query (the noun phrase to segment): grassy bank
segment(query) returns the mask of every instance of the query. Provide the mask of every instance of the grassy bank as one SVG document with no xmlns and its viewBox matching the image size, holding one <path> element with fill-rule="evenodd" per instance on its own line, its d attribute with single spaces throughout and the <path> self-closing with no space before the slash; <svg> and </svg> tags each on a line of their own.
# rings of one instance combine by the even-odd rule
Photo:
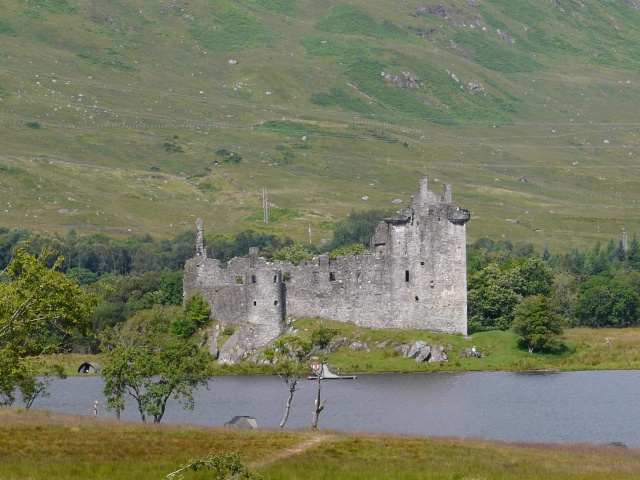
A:
<svg viewBox="0 0 640 480">
<path fill-rule="evenodd" d="M 343 434 L 328 432 L 239 431 L 194 427 L 142 425 L 88 417 L 58 415 L 40 411 L 29 412 L 7 408 L 0 411 L 0 479 L 26 478 L 33 479 L 96 479 L 117 478 L 160 479 L 192 459 L 204 457 L 215 444 L 218 453 L 235 451 L 256 472 L 268 479 L 384 479 L 391 478 L 414 479 L 497 479 L 516 478 L 539 479 L 599 479 L 606 478 L 627 479 L 636 478 L 640 467 L 640 451 L 611 446 L 508 444 L 488 441 Z M 212 478 L 201 472 L 185 478 Z"/>
<path fill-rule="evenodd" d="M 556 370 L 565 371 L 635 369 L 640 367 L 640 328 L 610 329 L 595 329 L 583 328 L 567 329 L 562 338 L 568 349 L 561 355 L 533 354 L 518 348 L 516 336 L 510 332 L 495 331 L 478 333 L 468 336 L 440 334 L 423 331 L 377 330 L 364 329 L 344 323 L 315 319 L 304 319 L 294 323 L 298 336 L 308 336 L 321 324 L 338 330 L 337 338 L 347 337 L 352 343 L 357 342 L 364 347 L 356 351 L 349 347 L 343 347 L 327 356 L 329 365 L 336 371 L 357 373 L 398 372 L 525 370 Z M 432 345 L 441 345 L 445 347 L 448 358 L 448 362 L 418 363 L 399 354 L 394 346 L 422 339 Z M 274 371 L 268 366 L 244 362 L 238 365 L 230 366 L 216 365 L 217 374 L 270 374 Z M 76 375 L 78 366 L 85 361 L 101 361 L 101 356 L 81 355 L 64 355 L 54 358 L 64 363 L 68 375 Z M 483 358 L 462 358 L 461 352 L 474 346 L 482 353 Z M 608 347 L 605 342 L 606 337 L 610 340 L 612 347 Z"/>
</svg>

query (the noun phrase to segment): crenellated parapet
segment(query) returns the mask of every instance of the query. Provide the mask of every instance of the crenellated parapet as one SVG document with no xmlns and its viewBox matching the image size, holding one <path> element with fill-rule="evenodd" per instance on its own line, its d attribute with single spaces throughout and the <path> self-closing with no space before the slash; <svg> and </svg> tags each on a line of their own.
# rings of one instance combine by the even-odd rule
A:
<svg viewBox="0 0 640 480">
<path fill-rule="evenodd" d="M 289 262 L 269 262 L 259 256 L 257 248 L 251 248 L 248 257 L 231 259 L 226 269 L 221 268 L 219 260 L 207 259 L 200 221 L 198 227 L 196 257 L 186 262 L 184 282 L 185 296 L 200 292 L 211 306 L 212 316 L 222 324 L 240 327 L 250 325 L 256 348 L 265 345 L 284 330 L 286 317 L 321 317 L 373 328 L 418 329 L 449 333 L 467 334 L 466 259 L 466 223 L 470 218 L 469 211 L 452 204 L 451 185 L 444 185 L 440 196 L 427 189 L 427 179 L 421 179 L 417 196 L 393 217 L 381 220 L 371 241 L 371 252 L 359 255 L 348 255 L 332 261 L 326 253 L 296 266 Z"/>
</svg>

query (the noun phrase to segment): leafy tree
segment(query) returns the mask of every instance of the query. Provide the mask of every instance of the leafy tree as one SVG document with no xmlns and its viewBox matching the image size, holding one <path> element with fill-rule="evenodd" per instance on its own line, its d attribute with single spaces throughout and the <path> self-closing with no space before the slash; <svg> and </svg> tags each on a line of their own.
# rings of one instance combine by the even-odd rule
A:
<svg viewBox="0 0 640 480">
<path fill-rule="evenodd" d="M 67 276 L 71 279 L 75 281 L 80 285 L 85 286 L 95 283 L 100 279 L 99 275 L 87 269 L 83 268 L 79 268 L 75 267 L 67 270 Z"/>
<path fill-rule="evenodd" d="M 535 257 L 531 257 L 515 264 L 513 270 L 513 274 L 521 279 L 520 288 L 518 292 L 524 296 L 535 295 L 550 295 L 553 289 L 554 279 L 554 275 L 552 271 L 541 258 Z"/>
<path fill-rule="evenodd" d="M 312 333 L 311 340 L 313 346 L 322 349 L 326 348 L 329 344 L 333 337 L 339 333 L 339 330 L 327 327 L 322 326 L 316 330 Z"/>
<path fill-rule="evenodd" d="M 26 410 L 30 409 L 36 399 L 40 397 L 48 397 L 51 395 L 46 391 L 54 378 L 64 379 L 66 376 L 62 365 L 56 364 L 46 366 L 42 357 L 30 357 L 25 369 L 22 370 L 18 378 L 17 384 L 21 394 L 21 398 Z"/>
<path fill-rule="evenodd" d="M 276 260 L 289 261 L 295 265 L 299 265 L 302 260 L 310 260 L 313 258 L 313 254 L 302 245 L 293 245 L 281 248 L 275 252 L 272 258 Z"/>
<path fill-rule="evenodd" d="M 347 218 L 340 221 L 335 225 L 332 247 L 334 249 L 347 245 L 358 243 L 365 246 L 369 246 L 378 224 L 384 217 L 389 216 L 391 212 L 383 210 L 371 210 L 358 212 L 354 210 L 349 214 Z"/>
<path fill-rule="evenodd" d="M 530 353 L 543 351 L 554 352 L 561 350 L 562 346 L 559 337 L 563 331 L 563 323 L 561 318 L 553 312 L 548 298 L 542 295 L 534 295 L 526 298 L 514 308 L 514 320 L 512 326 L 512 330 L 518 337 L 518 343 L 521 348 L 527 348 Z"/>
<path fill-rule="evenodd" d="M 158 288 L 162 293 L 162 301 L 163 305 L 171 305 L 178 306 L 183 303 L 183 271 L 181 270 L 173 272 L 168 269 L 163 270 L 159 280 Z"/>
<path fill-rule="evenodd" d="M 169 333 L 170 322 L 182 313 L 178 307 L 158 307 L 153 309 L 139 312 L 120 327 L 106 330 L 102 337 L 106 363 L 101 373 L 105 383 L 104 392 L 107 399 L 107 408 L 116 410 L 116 417 L 125 405 L 125 394 L 135 399 L 143 422 L 150 416 L 154 423 L 160 423 L 166 409 L 167 400 L 172 397 L 186 408 L 193 409 L 193 391 L 200 385 L 206 385 L 212 374 L 211 364 L 212 358 L 210 354 L 201 350 L 192 342 Z"/>
<path fill-rule="evenodd" d="M 616 326 L 623 326 L 638 323 L 640 312 L 640 297 L 631 285 L 605 276 L 593 276 L 581 285 L 576 307 L 576 313 L 581 325 L 593 327 Z"/>
<path fill-rule="evenodd" d="M 88 293 L 58 270 L 64 259 L 55 254 L 53 250 L 45 246 L 37 257 L 27 251 L 27 245 L 14 250 L 14 257 L 1 276 L 4 281 L 0 282 L 0 395 L 7 401 L 11 401 L 17 388 L 24 387 L 23 395 L 30 389 L 28 377 L 35 378 L 34 357 L 45 354 L 59 352 L 64 345 L 74 333 L 86 334 L 89 324 L 88 320 L 96 304 L 96 298 Z"/>
<path fill-rule="evenodd" d="M 299 337 L 295 335 L 287 335 L 277 339 L 271 347 L 265 349 L 264 355 L 270 362 L 275 363 L 278 376 L 284 381 L 288 388 L 289 393 L 286 404 L 285 413 L 280 425 L 280 429 L 284 427 L 289 416 L 291 404 L 294 394 L 298 389 L 298 382 L 308 371 L 308 366 L 305 361 L 311 351 L 312 345 L 310 341 Z"/>
<path fill-rule="evenodd" d="M 312 333 L 311 341 L 314 352 L 320 349 L 325 349 L 329 344 L 332 338 L 340 332 L 336 329 L 334 329 L 327 327 L 321 327 Z M 316 372 L 317 376 L 317 396 L 314 402 L 314 406 L 315 406 L 312 418 L 312 428 L 317 428 L 320 414 L 323 411 L 326 400 L 321 400 L 321 387 L 322 373 L 324 365 L 324 355 L 320 355 L 320 372 Z"/>
<path fill-rule="evenodd" d="M 555 310 L 563 319 L 566 326 L 574 326 L 575 320 L 575 309 L 577 300 L 578 284 L 576 279 L 572 274 L 565 272 L 560 272 L 555 275 L 554 283 L 555 299 Z"/>
<path fill-rule="evenodd" d="M 471 330 L 477 331 L 492 329 L 508 330 L 513 320 L 514 308 L 525 297 L 535 295 L 550 295 L 553 290 L 554 274 L 544 261 L 537 257 L 531 257 L 512 260 L 504 264 L 491 263 L 478 272 L 470 276 L 468 286 L 469 325 Z"/>
<path fill-rule="evenodd" d="M 468 295 L 469 326 L 471 331 L 478 331 L 494 329 L 501 329 L 505 330 L 509 328 L 513 319 L 513 310 L 522 297 L 516 290 L 511 277 L 496 264 L 491 264 L 469 278 Z"/>
<path fill-rule="evenodd" d="M 185 304 L 184 313 L 182 317 L 173 321 L 171 325 L 171 332 L 181 337 L 188 338 L 192 336 L 197 330 L 205 325 L 209 322 L 211 309 L 201 295 L 197 294 L 188 298 Z"/>
<path fill-rule="evenodd" d="M 329 252 L 330 259 L 334 260 L 342 256 L 351 255 L 349 254 L 357 255 L 365 253 L 369 251 L 369 249 L 363 245 L 359 243 L 355 243 L 340 247 Z"/>
<path fill-rule="evenodd" d="M 611 251 L 602 248 L 600 242 L 598 241 L 591 251 L 587 252 L 585 259 L 585 270 L 587 274 L 592 276 L 609 274 L 611 270 L 611 255 L 613 248 L 608 249 Z M 612 248 L 613 244 L 611 244 Z"/>
</svg>

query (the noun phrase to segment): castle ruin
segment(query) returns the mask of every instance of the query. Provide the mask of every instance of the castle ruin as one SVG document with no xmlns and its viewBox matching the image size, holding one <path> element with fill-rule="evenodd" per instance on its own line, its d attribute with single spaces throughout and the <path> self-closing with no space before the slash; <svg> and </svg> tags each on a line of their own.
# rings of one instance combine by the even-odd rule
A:
<svg viewBox="0 0 640 480">
<path fill-rule="evenodd" d="M 196 257 L 187 261 L 184 276 L 184 290 L 185 298 L 199 292 L 211 307 L 211 317 L 224 326 L 233 326 L 237 331 L 221 350 L 248 352 L 266 345 L 285 330 L 287 317 L 321 317 L 376 329 L 417 329 L 467 335 L 466 223 L 470 218 L 470 212 L 452 204 L 451 184 L 444 184 L 441 196 L 427 189 L 427 178 L 419 180 L 419 192 L 403 210 L 379 223 L 372 239 L 370 252 L 331 260 L 328 254 L 319 255 L 310 261 L 303 261 L 297 266 L 287 261 L 268 261 L 258 255 L 258 248 L 251 248 L 248 257 L 231 259 L 226 269 L 221 268 L 219 260 L 207 257 L 201 219 L 197 225 Z"/>
</svg>

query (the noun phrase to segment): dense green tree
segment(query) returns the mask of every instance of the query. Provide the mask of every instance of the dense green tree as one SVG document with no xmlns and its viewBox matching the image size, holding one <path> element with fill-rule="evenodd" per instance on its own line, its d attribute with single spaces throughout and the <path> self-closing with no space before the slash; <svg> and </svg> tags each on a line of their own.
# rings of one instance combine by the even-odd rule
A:
<svg viewBox="0 0 640 480">
<path fill-rule="evenodd" d="M 552 271 L 540 257 L 532 257 L 519 261 L 515 262 L 511 269 L 512 276 L 519 279 L 518 286 L 519 284 L 518 293 L 524 296 L 537 295 L 549 295 L 553 289 L 554 275 Z"/>
<path fill-rule="evenodd" d="M 58 352 L 65 347 L 71 336 L 77 333 L 86 334 L 90 324 L 88 320 L 96 304 L 96 298 L 86 292 L 76 283 L 58 270 L 64 259 L 45 246 L 37 257 L 29 252 L 26 245 L 15 250 L 11 262 L 3 272 L 0 284 L 0 394 L 8 404 L 14 398 L 16 389 L 29 386 L 29 376 L 35 377 L 35 357 L 45 354 Z"/>
<path fill-rule="evenodd" d="M 206 325 L 210 320 L 210 315 L 211 309 L 201 295 L 195 294 L 187 299 L 182 317 L 172 321 L 171 326 L 171 332 L 184 338 L 189 338 L 200 328 Z"/>
<path fill-rule="evenodd" d="M 562 317 L 566 326 L 575 326 L 575 308 L 577 300 L 578 290 L 578 283 L 574 275 L 567 272 L 557 272 L 555 276 L 554 282 L 555 300 L 554 305 L 556 313 Z"/>
<path fill-rule="evenodd" d="M 550 268 L 538 257 L 514 259 L 504 264 L 492 263 L 469 277 L 468 288 L 468 317 L 470 330 L 475 331 L 494 329 L 509 329 L 513 320 L 514 308 L 524 297 L 535 295 L 549 295 L 553 290 L 554 275 Z"/>
<path fill-rule="evenodd" d="M 512 250 L 512 254 L 517 257 L 524 258 L 532 257 L 536 256 L 533 244 L 526 242 L 521 242 L 514 245 Z"/>
<path fill-rule="evenodd" d="M 166 305 L 180 306 L 183 302 L 183 277 L 184 275 L 183 270 L 173 271 L 168 269 L 164 269 L 161 274 L 158 284 L 158 288 L 162 293 L 162 303 Z"/>
<path fill-rule="evenodd" d="M 67 276 L 71 279 L 77 282 L 79 285 L 84 286 L 90 285 L 96 282 L 100 279 L 99 275 L 87 269 L 83 268 L 74 267 L 67 270 Z"/>
<path fill-rule="evenodd" d="M 511 329 L 518 337 L 518 343 L 520 347 L 528 349 L 530 353 L 537 352 L 558 352 L 563 348 L 559 338 L 563 331 L 563 320 L 556 314 L 555 314 L 548 298 L 543 295 L 534 295 L 525 298 L 514 308 L 514 319 Z"/>
<path fill-rule="evenodd" d="M 637 324 L 640 316 L 640 297 L 633 287 L 627 283 L 605 276 L 595 276 L 590 278 L 580 286 L 579 294 L 576 306 L 576 315 L 580 322 L 580 325 L 593 327 L 616 326 L 624 326 Z"/>
<path fill-rule="evenodd" d="M 301 245 L 295 245 L 291 246 L 284 247 L 276 251 L 272 258 L 275 260 L 290 261 L 295 265 L 299 265 L 302 260 L 310 260 L 313 258 L 313 254 L 307 249 Z"/>
<path fill-rule="evenodd" d="M 505 330 L 509 328 L 513 319 L 513 310 L 522 297 L 511 282 L 512 278 L 496 264 L 491 264 L 469 278 L 468 305 L 468 322 L 470 331 L 478 331 L 496 329 Z"/>
<path fill-rule="evenodd" d="M 593 249 L 587 252 L 585 258 L 585 271 L 589 276 L 605 275 L 611 273 L 611 259 L 613 251 L 613 244 L 610 243 L 608 248 L 602 248 L 600 242 L 598 241 L 593 248 Z"/>
<path fill-rule="evenodd" d="M 629 243 L 628 249 L 626 253 L 626 258 L 629 268 L 636 270 L 640 270 L 640 242 L 635 233 L 632 239 Z"/>
<path fill-rule="evenodd" d="M 334 260 L 341 256 L 354 255 L 359 255 L 368 252 L 369 248 L 359 243 L 352 244 L 346 245 L 330 251 L 329 254 L 330 259 Z"/>
<path fill-rule="evenodd" d="M 153 309 L 139 312 L 124 324 L 113 329 L 107 329 L 102 336 L 102 344 L 105 354 L 105 365 L 102 371 L 102 376 L 105 382 L 104 391 L 109 409 L 116 409 L 116 416 L 125 407 L 125 395 L 131 396 L 135 400 L 143 422 L 153 416 L 153 423 L 161 423 L 169 398 L 174 398 L 185 408 L 193 408 L 193 391 L 200 385 L 206 385 L 208 380 L 212 375 L 212 358 L 210 354 L 199 349 L 193 342 L 169 333 L 171 322 L 182 314 L 181 309 L 177 307 L 163 307 L 157 306 Z"/>
<path fill-rule="evenodd" d="M 335 225 L 333 241 L 330 248 L 334 249 L 351 244 L 358 243 L 368 247 L 378 224 L 383 218 L 391 215 L 392 211 L 379 210 L 357 211 L 353 210 L 345 219 L 341 220 Z"/>
<path fill-rule="evenodd" d="M 333 328 L 321 326 L 318 329 L 314 330 L 311 336 L 311 341 L 313 346 L 320 349 L 324 349 L 328 346 L 331 341 L 339 332 L 339 330 Z"/>
</svg>

